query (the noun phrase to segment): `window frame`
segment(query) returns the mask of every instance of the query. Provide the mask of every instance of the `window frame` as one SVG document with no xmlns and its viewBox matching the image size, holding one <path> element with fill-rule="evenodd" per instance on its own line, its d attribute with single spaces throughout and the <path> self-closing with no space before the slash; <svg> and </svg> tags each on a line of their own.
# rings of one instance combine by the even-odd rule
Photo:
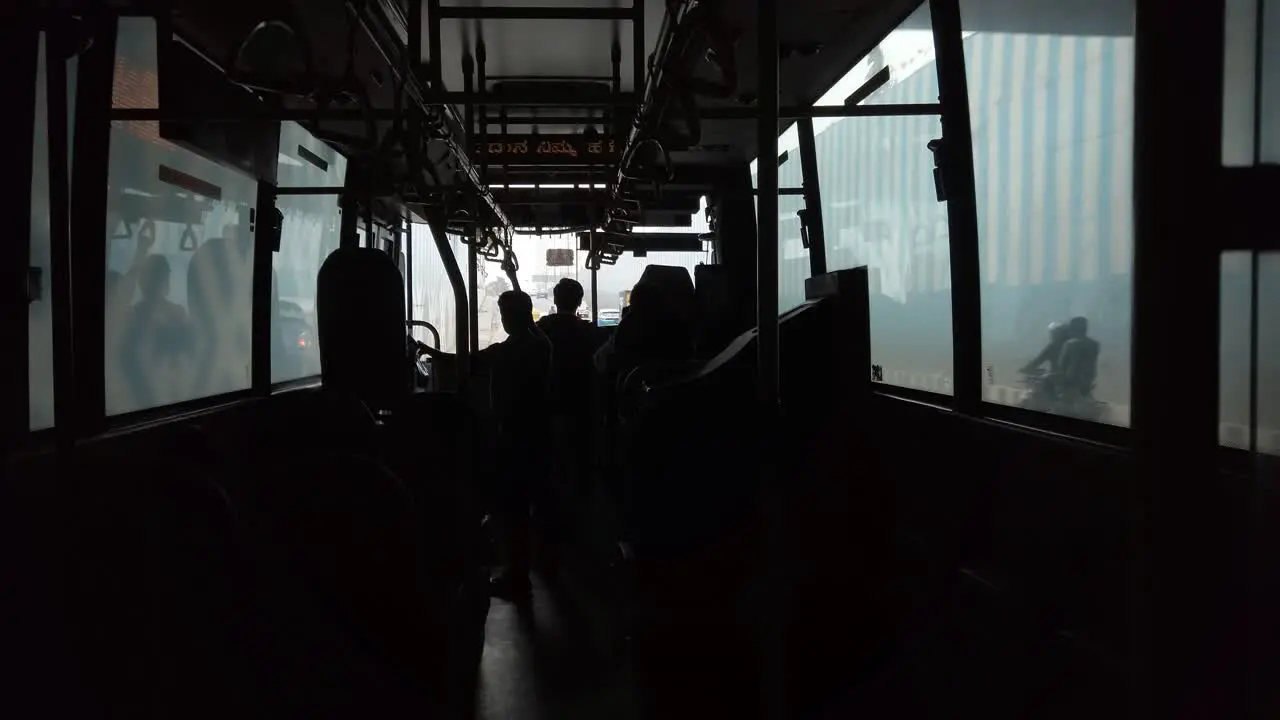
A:
<svg viewBox="0 0 1280 720">
<path fill-rule="evenodd" d="M 273 383 L 270 378 L 270 273 L 273 250 L 261 235 L 269 224 L 256 223 L 253 261 L 251 383 L 249 388 L 107 416 L 104 349 L 106 336 L 101 317 L 107 259 L 105 243 L 72 244 L 63 263 L 55 256 L 51 275 L 64 272 L 76 276 L 75 289 L 53 283 L 49 300 L 63 311 L 55 319 L 55 424 L 50 428 L 31 432 L 27 424 L 29 385 L 28 372 L 11 373 L 3 391 L 24 397 L 21 402 L 10 402 L 5 422 L 28 454 L 73 447 L 76 443 L 204 414 L 280 393 L 319 385 L 319 374 Z M 111 121 L 120 119 L 137 120 L 151 111 L 112 108 L 119 19 L 128 15 L 104 14 L 88 17 L 96 41 L 80 56 L 72 131 L 68 138 L 68 150 L 75 159 L 70 172 L 70 204 L 66 211 L 71 237 L 100 235 L 108 201 Z M 19 78 L 30 77 L 31 97 L 35 97 L 41 28 L 35 20 L 23 30 Z M 8 171 L 30 204 L 33 156 L 8 165 Z M 274 205 L 277 189 L 271 178 L 257 176 L 255 215 Z M 26 305 L 18 305 L 21 314 L 2 321 L 18 332 L 30 342 Z M 29 225 L 26 243 L 12 243 L 13 266 L 25 269 L 29 262 Z M 179 42 L 183 39 L 164 22 L 156 21 L 158 41 Z M 21 104 L 24 112 L 18 119 L 34 132 L 35 102 Z M 279 123 L 269 131 L 279 143 Z"/>
<path fill-rule="evenodd" d="M 1130 448 L 1132 434 L 1130 428 L 1028 410 L 985 400 L 982 384 L 982 338 L 980 246 L 967 74 L 959 0 L 921 0 L 908 6 L 867 51 L 855 57 L 851 68 L 868 56 L 886 37 L 927 4 L 930 15 L 939 92 L 938 114 L 949 153 L 949 166 L 944 169 L 947 192 L 952 314 L 952 395 L 876 382 L 871 386 L 877 395 L 928 405 L 975 419 L 1078 439 L 1107 447 Z M 804 186 L 812 186 L 814 197 L 820 192 L 817 177 L 805 172 Z M 784 127 L 783 134 L 794 126 L 798 132 L 812 131 L 812 123 L 796 122 Z M 800 146 L 803 153 L 810 139 L 802 137 Z M 859 113 L 852 108 L 847 117 L 856 117 Z M 811 269 L 822 266 L 812 262 Z"/>
</svg>

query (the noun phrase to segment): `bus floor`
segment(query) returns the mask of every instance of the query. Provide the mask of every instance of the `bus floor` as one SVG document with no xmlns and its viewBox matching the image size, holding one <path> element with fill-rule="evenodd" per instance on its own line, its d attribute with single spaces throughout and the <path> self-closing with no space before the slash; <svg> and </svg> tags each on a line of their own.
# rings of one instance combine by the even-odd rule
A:
<svg viewBox="0 0 1280 720">
<path fill-rule="evenodd" d="M 494 599 L 487 618 L 476 700 L 477 720 L 570 720 L 607 717 L 613 720 L 638 720 L 637 699 L 630 665 L 624 658 L 610 657 L 593 646 L 587 620 L 566 601 L 564 589 L 551 587 L 535 573 L 532 602 L 518 604 Z"/>
</svg>

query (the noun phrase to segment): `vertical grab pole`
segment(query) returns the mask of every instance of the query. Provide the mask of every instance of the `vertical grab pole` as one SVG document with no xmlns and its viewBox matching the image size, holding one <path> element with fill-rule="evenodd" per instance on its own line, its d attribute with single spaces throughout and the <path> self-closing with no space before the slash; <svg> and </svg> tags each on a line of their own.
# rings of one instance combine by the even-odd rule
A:
<svg viewBox="0 0 1280 720">
<path fill-rule="evenodd" d="M 476 210 L 477 234 L 468 252 L 469 301 L 471 309 L 472 337 L 472 352 L 479 352 L 478 328 L 479 324 L 478 259 L 478 244 L 483 238 L 482 230 L 487 224 L 481 217 L 484 210 L 484 205 L 477 195 Z M 488 107 L 481 103 L 476 114 L 479 124 L 479 137 L 482 150 L 479 171 L 480 184 L 479 193 L 487 192 L 487 123 L 485 116 Z M 476 51 L 477 71 L 477 89 L 482 96 L 487 90 L 486 70 L 487 52 L 483 37 L 478 34 Z M 468 153 L 476 151 L 469 142 L 467 148 Z M 469 124 L 468 136 L 470 141 L 471 124 Z"/>
<path fill-rule="evenodd" d="M 757 40 L 759 112 L 757 123 L 759 210 L 757 249 L 758 399 L 761 412 L 760 463 L 760 482 L 765 614 L 760 629 L 761 706 L 764 718 L 787 718 L 786 642 L 788 619 L 784 571 L 785 549 L 782 535 L 785 507 L 777 480 L 776 451 L 780 409 L 778 294 L 778 197 L 779 57 L 776 0 L 757 0 Z"/>
<path fill-rule="evenodd" d="M 407 212 L 404 219 L 405 227 L 404 237 L 405 251 L 405 280 L 407 292 L 406 320 L 411 324 L 414 319 L 414 295 L 413 272 L 413 247 L 412 214 Z"/>
<path fill-rule="evenodd" d="M 480 214 L 482 205 L 478 194 L 473 199 L 471 237 L 467 245 L 467 277 L 468 281 L 467 304 L 470 320 L 469 347 L 473 353 L 479 350 L 478 325 L 478 296 L 477 292 L 478 262 L 476 244 L 483 236 Z M 469 154 L 474 149 L 476 105 L 469 100 L 464 107 L 464 144 Z M 464 46 L 462 60 L 464 91 L 470 97 L 474 88 L 475 63 L 469 48 Z"/>
<path fill-rule="evenodd" d="M 942 130 L 941 157 L 939 165 L 946 194 L 952 288 L 953 384 L 956 410 L 975 415 L 982 404 L 982 345 L 980 287 L 981 274 L 971 132 L 961 19 L 958 0 L 931 0 L 930 7 L 937 61 Z"/>
<path fill-rule="evenodd" d="M 798 138 L 803 180 L 802 181 L 806 215 L 804 223 L 807 227 L 811 276 L 818 276 L 827 273 L 827 266 L 825 250 L 825 237 L 818 167 L 816 155 L 816 143 L 812 118 L 800 118 L 797 123 Z"/>
<path fill-rule="evenodd" d="M 591 221 L 589 229 L 589 251 L 591 278 L 591 320 L 593 325 L 598 325 L 598 267 L 599 263 L 595 261 L 596 243 L 595 238 L 596 234 L 595 209 L 593 205 L 590 217 Z"/>
<path fill-rule="evenodd" d="M 455 302 L 455 345 L 458 362 L 458 391 L 463 394 L 468 387 L 470 376 L 469 309 L 467 305 L 467 293 L 463 276 L 457 259 L 454 253 L 447 234 L 447 218 L 441 208 L 430 208 L 428 212 L 428 224 L 454 294 Z"/>
<path fill-rule="evenodd" d="M 778 195 L 779 171 L 777 161 L 779 110 L 778 51 L 776 21 L 776 0 L 757 0 L 759 29 L 759 113 L 757 126 L 759 154 L 758 167 L 758 198 L 759 218 L 757 256 L 757 316 L 759 332 L 759 399 L 769 412 L 775 411 L 779 398 L 778 357 Z"/>
</svg>

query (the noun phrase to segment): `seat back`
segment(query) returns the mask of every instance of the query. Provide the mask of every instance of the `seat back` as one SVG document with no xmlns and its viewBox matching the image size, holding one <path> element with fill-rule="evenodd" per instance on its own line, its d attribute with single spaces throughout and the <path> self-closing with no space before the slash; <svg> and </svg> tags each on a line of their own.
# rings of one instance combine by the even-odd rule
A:
<svg viewBox="0 0 1280 720">
<path fill-rule="evenodd" d="M 787 539 L 787 585 L 793 589 L 788 636 L 794 639 L 788 664 L 799 668 L 791 697 L 820 703 L 826 691 L 870 663 L 896 637 L 896 609 L 902 604 L 892 578 L 900 568 L 894 568 L 892 488 L 885 485 L 876 465 L 869 413 L 871 384 L 868 298 L 865 268 L 856 268 L 810 279 L 807 302 L 780 318 L 781 423 L 778 467 L 785 492 Z M 795 706 L 792 711 L 803 716 L 814 707 Z"/>
<path fill-rule="evenodd" d="M 691 327 L 696 326 L 697 308 L 694 282 L 687 269 L 681 266 L 647 265 L 636 285 L 649 284 L 658 288 L 667 305 L 675 312 L 684 323 Z"/>
<path fill-rule="evenodd" d="M 695 295 L 698 317 L 698 347 L 700 356 L 706 358 L 713 357 L 727 346 L 731 341 L 753 325 L 749 305 L 737 301 L 732 275 L 728 266 L 700 264 L 695 269 Z"/>
<path fill-rule="evenodd" d="M 369 649 L 404 677 L 416 679 L 434 687 L 439 681 L 447 642 L 433 620 L 443 615 L 443 598 L 430 595 L 423 579 L 422 539 L 411 493 L 398 478 L 375 460 L 350 453 L 334 452 L 305 455 L 274 466 L 270 486 L 264 488 L 264 506 L 275 525 L 274 540 L 316 593 Z"/>
<path fill-rule="evenodd" d="M 131 452 L 85 458 L 76 487 L 73 588 L 75 626 L 79 628 L 86 675 L 109 716 L 250 717 L 261 716 L 259 685 L 261 677 L 253 672 L 249 640 L 244 623 L 247 609 L 234 512 L 227 497 L 207 471 L 209 459 L 182 458 L 181 452 L 192 453 L 197 437 L 181 428 L 153 452 Z"/>
<path fill-rule="evenodd" d="M 326 259 L 319 272 L 317 303 L 322 381 L 325 386 L 350 391 L 375 411 L 393 407 L 411 392 L 413 379 L 411 366 L 405 358 L 405 307 L 404 290 L 398 269 L 387 253 L 371 248 L 339 248 Z"/>
</svg>

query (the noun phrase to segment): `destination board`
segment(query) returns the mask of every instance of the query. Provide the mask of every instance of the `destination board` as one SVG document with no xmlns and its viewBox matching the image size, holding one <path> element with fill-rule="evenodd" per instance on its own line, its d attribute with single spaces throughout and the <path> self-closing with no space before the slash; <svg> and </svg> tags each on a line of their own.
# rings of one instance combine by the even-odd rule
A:
<svg viewBox="0 0 1280 720">
<path fill-rule="evenodd" d="M 617 163 L 619 152 L 618 142 L 602 137 L 588 139 L 585 135 L 512 135 L 492 137 L 485 142 L 477 142 L 475 146 L 476 158 L 485 157 L 489 164 L 588 164 L 611 165 Z"/>
</svg>

